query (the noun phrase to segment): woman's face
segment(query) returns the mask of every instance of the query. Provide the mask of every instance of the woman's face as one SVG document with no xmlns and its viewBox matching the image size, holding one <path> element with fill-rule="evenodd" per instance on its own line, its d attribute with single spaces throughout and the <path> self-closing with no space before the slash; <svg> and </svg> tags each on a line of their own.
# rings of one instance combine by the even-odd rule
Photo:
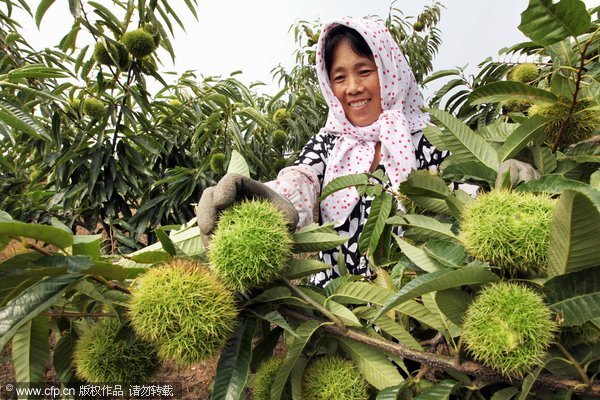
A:
<svg viewBox="0 0 600 400">
<path fill-rule="evenodd" d="M 343 40 L 336 45 L 333 52 L 330 77 L 331 87 L 334 94 L 341 103 L 347 119 L 355 126 L 367 126 L 375 122 L 382 112 L 380 84 L 376 65 L 374 61 L 354 52 L 348 40 Z"/>
</svg>

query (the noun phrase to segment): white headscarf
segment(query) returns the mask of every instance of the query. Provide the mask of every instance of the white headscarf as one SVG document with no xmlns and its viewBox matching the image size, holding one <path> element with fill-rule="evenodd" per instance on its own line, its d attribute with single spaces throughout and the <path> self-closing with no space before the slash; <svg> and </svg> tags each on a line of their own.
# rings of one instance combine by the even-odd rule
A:
<svg viewBox="0 0 600 400">
<path fill-rule="evenodd" d="M 340 137 L 329 155 L 325 172 L 323 186 L 340 176 L 368 172 L 373 161 L 376 142 L 381 141 L 381 161 L 395 190 L 411 171 L 417 168 L 415 151 L 410 134 L 423 128 L 429 120 L 428 115 L 419 110 L 423 105 L 423 99 L 413 74 L 401 51 L 382 22 L 366 19 L 343 18 L 324 25 L 318 42 L 316 64 L 320 87 L 329 108 L 327 122 L 321 130 Z M 329 31 L 336 25 L 343 25 L 355 29 L 365 40 L 372 51 L 380 83 L 382 112 L 377 121 L 368 126 L 358 127 L 351 124 L 346 117 L 340 102 L 333 93 L 325 65 L 324 54 L 325 39 Z M 347 188 L 331 195 L 322 201 L 320 206 L 323 222 L 337 221 L 336 225 L 341 225 L 349 216 L 360 199 L 356 188 Z"/>
</svg>

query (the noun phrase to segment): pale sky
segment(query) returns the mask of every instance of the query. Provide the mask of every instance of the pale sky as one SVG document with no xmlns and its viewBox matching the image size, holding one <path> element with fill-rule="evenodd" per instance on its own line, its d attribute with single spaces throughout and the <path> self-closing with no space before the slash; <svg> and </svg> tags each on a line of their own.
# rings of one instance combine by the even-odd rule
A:
<svg viewBox="0 0 600 400">
<path fill-rule="evenodd" d="M 391 0 L 304 0 L 300 1 L 276 0 L 198 0 L 199 21 L 195 21 L 184 6 L 183 0 L 170 1 L 175 10 L 181 10 L 180 16 L 185 23 L 187 32 L 177 31 L 173 42 L 176 54 L 175 67 L 171 63 L 166 51 L 162 58 L 166 65 L 160 71 L 176 71 L 195 70 L 202 76 L 217 75 L 227 77 L 231 72 L 239 70 L 244 72 L 236 77 L 246 85 L 259 80 L 269 85 L 261 90 L 272 95 L 277 92 L 276 84 L 272 82 L 270 71 L 280 63 L 290 69 L 294 64 L 293 54 L 295 47 L 290 26 L 300 20 L 312 21 L 318 19 L 322 22 L 344 16 L 360 17 L 367 15 L 387 16 Z M 520 13 L 526 9 L 528 0 L 444 0 L 440 24 L 442 43 L 440 50 L 434 61 L 434 71 L 469 64 L 468 72 L 475 73 L 477 64 L 490 55 L 498 60 L 498 50 L 527 39 L 517 28 L 520 22 Z M 58 1 L 48 10 L 39 32 L 33 23 L 26 25 L 26 38 L 37 48 L 54 46 L 67 31 L 72 22 L 66 2 Z M 432 2 L 421 0 L 398 0 L 393 5 L 403 11 L 405 16 L 416 16 L 423 6 Z M 600 5 L 600 0 L 585 0 L 586 5 L 590 7 Z M 111 2 L 104 2 L 105 6 L 111 8 Z"/>
</svg>

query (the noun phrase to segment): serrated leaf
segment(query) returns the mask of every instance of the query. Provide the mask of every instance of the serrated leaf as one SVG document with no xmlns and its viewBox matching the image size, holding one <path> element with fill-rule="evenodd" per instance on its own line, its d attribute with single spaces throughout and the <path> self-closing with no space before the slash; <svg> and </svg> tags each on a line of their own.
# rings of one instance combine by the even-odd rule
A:
<svg viewBox="0 0 600 400">
<path fill-rule="evenodd" d="M 171 239 L 161 228 L 158 228 L 154 230 L 154 231 L 163 248 L 169 255 L 174 256 L 175 256 L 177 252 L 172 240 Z"/>
<path fill-rule="evenodd" d="M 521 15 L 521 22 L 518 28 L 535 43 L 544 46 L 558 42 L 570 36 L 577 36 L 586 32 L 591 22 L 590 14 L 587 12 L 585 2 L 578 0 L 561 0 L 557 3 L 554 3 L 550 0 L 530 0 L 527 8 Z"/>
<path fill-rule="evenodd" d="M 383 315 L 377 320 L 377 326 L 384 332 L 392 336 L 401 344 L 417 350 L 422 350 L 422 348 L 416 339 L 401 325 L 387 316 Z M 352 310 L 356 316 L 369 320 L 373 320 L 378 310 L 368 306 L 364 307 L 358 307 Z"/>
<path fill-rule="evenodd" d="M 358 243 L 360 253 L 365 254 L 368 250 L 370 254 L 375 252 L 388 218 L 392 209 L 393 199 L 391 195 L 387 193 L 383 193 L 372 201 L 369 216 L 364 226 L 359 238 Z"/>
<path fill-rule="evenodd" d="M 455 288 L 452 288 L 436 292 L 436 302 L 439 308 L 449 320 L 459 327 L 462 327 L 463 319 L 468 307 L 472 301 L 472 297 L 465 292 Z"/>
<path fill-rule="evenodd" d="M 65 384 L 70 383 L 75 373 L 72 361 L 72 356 L 76 341 L 76 335 L 72 330 L 58 339 L 53 351 L 52 363 L 58 379 L 61 383 Z"/>
<path fill-rule="evenodd" d="M 345 353 L 350 356 L 367 381 L 376 388 L 381 390 L 387 387 L 399 385 L 404 380 L 398 371 L 389 360 L 384 353 L 370 346 L 342 337 L 337 338 L 337 339 Z"/>
<path fill-rule="evenodd" d="M 538 115 L 534 115 L 521 124 L 506 140 L 498 152 L 499 161 L 502 162 L 514 156 L 526 147 L 529 142 L 541 135 L 544 135 L 544 124 L 546 120 L 545 118 Z"/>
<path fill-rule="evenodd" d="M 363 185 L 368 184 L 368 176 L 365 174 L 351 174 L 349 175 L 345 175 L 334 179 L 330 182 L 323 188 L 320 196 L 318 201 L 323 201 L 327 197 L 333 193 L 348 187 Z"/>
<path fill-rule="evenodd" d="M 418 247 L 411 244 L 405 240 L 401 238 L 394 234 L 394 237 L 399 246 L 401 250 L 409 259 L 418 268 L 423 271 L 432 272 L 440 270 L 444 268 L 443 265 L 438 262 L 434 259 L 428 256 L 426 252 L 422 249 Z"/>
<path fill-rule="evenodd" d="M 294 339 L 288 350 L 283 364 L 275 378 L 271 390 L 271 399 L 279 399 L 283 392 L 286 383 L 290 374 L 302 352 L 306 344 L 318 328 L 323 325 L 313 320 L 309 320 L 301 324 L 296 331 L 297 335 Z"/>
<path fill-rule="evenodd" d="M 393 291 L 363 282 L 348 282 L 339 286 L 329 298 L 334 299 L 340 303 L 345 304 L 365 304 L 369 303 L 381 306 L 387 303 L 397 294 Z M 442 330 L 443 326 L 437 317 L 434 315 L 422 305 L 412 299 L 393 307 L 394 310 L 412 317 L 438 330 Z"/>
<path fill-rule="evenodd" d="M 515 188 L 516 191 L 538 193 L 557 194 L 561 194 L 567 189 L 571 189 L 580 191 L 590 187 L 582 182 L 565 178 L 563 175 L 557 174 L 550 174 L 543 176 L 537 180 L 524 183 Z"/>
<path fill-rule="evenodd" d="M 170 261 L 173 257 L 168 253 L 164 251 L 158 250 L 156 251 L 149 251 L 130 256 L 124 256 L 127 258 L 137 263 L 149 264 L 153 264 L 157 263 Z"/>
<path fill-rule="evenodd" d="M 484 165 L 477 161 L 472 160 L 468 161 L 462 161 L 462 158 L 452 156 L 443 161 L 441 168 L 441 174 L 444 179 L 446 179 L 457 182 L 472 181 L 470 180 L 481 181 L 491 183 L 495 181 L 497 175 L 497 171 Z"/>
<path fill-rule="evenodd" d="M 348 238 L 336 234 L 316 232 L 306 232 L 302 233 L 297 233 L 293 234 L 293 239 L 294 243 L 293 250 L 294 253 L 311 252 L 315 252 L 332 249 L 346 242 Z"/>
<path fill-rule="evenodd" d="M 466 125 L 461 121 L 444 111 L 435 109 L 427 109 L 431 116 L 447 129 L 446 135 L 449 135 L 444 138 L 444 142 L 452 153 L 454 157 L 466 161 L 470 160 L 477 161 L 496 172 L 499 166 L 498 156 L 495 150 L 482 138 L 476 134 Z"/>
<path fill-rule="evenodd" d="M 293 329 L 278 311 L 274 310 L 267 306 L 259 306 L 261 307 L 250 308 L 246 309 L 251 313 L 262 319 L 282 328 L 289 332 L 293 336 L 297 336 Z"/>
<path fill-rule="evenodd" d="M 101 241 L 102 237 L 99 233 L 98 235 L 73 235 L 72 254 L 75 255 L 85 255 L 90 257 L 94 260 L 100 260 Z"/>
<path fill-rule="evenodd" d="M 284 299 L 293 298 L 292 294 L 289 288 L 285 286 L 275 286 L 264 291 L 259 295 L 254 297 L 247 302 L 246 305 L 249 305 L 266 302 L 276 301 Z"/>
<path fill-rule="evenodd" d="M 234 149 L 231 154 L 231 158 L 227 169 L 227 173 L 234 173 L 242 175 L 246 177 L 250 177 L 249 167 L 245 159 L 239 152 Z"/>
<path fill-rule="evenodd" d="M 465 249 L 461 244 L 454 241 L 436 240 L 429 240 L 423 247 L 423 249 L 427 255 L 431 257 L 443 265 L 453 268 L 458 268 L 464 266 L 467 260 Z"/>
<path fill-rule="evenodd" d="M 426 274 L 420 275 L 409 282 L 391 299 L 390 299 L 378 313 L 377 317 L 404 302 L 427 293 L 448 289 L 464 285 L 479 284 L 498 281 L 499 277 L 487 269 L 476 266 L 467 266 L 462 268 L 454 270 L 447 269 Z"/>
<path fill-rule="evenodd" d="M 321 294 L 310 288 L 304 287 L 299 286 L 298 289 L 306 295 L 330 311 L 339 318 L 340 318 L 345 325 L 357 327 L 362 327 L 362 325 L 354 313 L 347 308 L 333 300 L 327 298 Z"/>
<path fill-rule="evenodd" d="M 512 399 L 515 395 L 519 393 L 519 389 L 518 389 L 514 387 L 508 387 L 498 391 L 493 394 L 490 400 L 508 400 Z"/>
<path fill-rule="evenodd" d="M 450 193 L 446 183 L 438 175 L 432 174 L 428 171 L 420 170 L 416 170 L 411 173 L 405 181 L 400 184 L 400 189 L 401 193 L 407 195 L 408 197 L 417 196 L 425 196 L 443 199 Z"/>
<path fill-rule="evenodd" d="M 600 221 L 600 211 L 588 195 L 578 191 L 567 189 L 562 194 L 555 207 L 550 226 L 550 240 L 548 254 L 548 276 L 556 276 L 568 272 L 576 271 L 581 269 L 600 265 L 600 237 L 599 233 Z"/>
<path fill-rule="evenodd" d="M 63 294 L 70 284 L 79 279 L 79 276 L 61 276 L 57 277 L 50 277 L 26 289 L 17 297 L 8 302 L 6 306 L 0 308 L 0 349 L 2 349 L 20 327 L 27 323 L 56 302 Z"/>
<path fill-rule="evenodd" d="M 442 381 L 438 383 L 434 386 L 418 396 L 413 399 L 415 400 L 448 400 L 454 388 L 457 384 L 457 381 L 447 379 Z"/>
<path fill-rule="evenodd" d="M 52 140 L 50 136 L 37 122 L 29 113 L 14 105 L 0 100 L 0 121 L 9 126 L 17 130 L 20 130 L 29 134 L 38 139 L 43 139 L 48 141 Z M 7 83 L 3 83 L 3 86 L 11 86 Z"/>
<path fill-rule="evenodd" d="M 295 259 L 288 262 L 288 267 L 284 269 L 283 274 L 286 278 L 291 279 L 296 279 L 312 275 L 316 273 L 330 269 L 331 265 L 322 262 L 317 260 L 311 259 Z"/>
<path fill-rule="evenodd" d="M 216 371 L 211 399 L 218 400 L 240 399 L 244 391 L 249 372 L 252 353 L 252 341 L 256 328 L 256 318 L 242 317 L 242 320 L 237 322 L 235 330 L 229 338 L 220 356 Z"/>
<path fill-rule="evenodd" d="M 469 96 L 469 101 L 471 105 L 477 105 L 485 103 L 491 103 L 502 102 L 517 99 L 521 99 L 533 102 L 554 102 L 558 101 L 557 96 L 551 92 L 546 90 L 537 88 L 521 82 L 509 81 L 499 81 L 490 83 L 479 87 L 473 90 Z"/>
<path fill-rule="evenodd" d="M 73 235 L 62 230 L 51 226 L 35 224 L 28 224 L 16 221 L 12 222 L 4 221 L 0 221 L 0 235 L 7 235 L 13 237 L 24 237 L 42 241 L 60 248 L 64 249 L 73 244 Z"/>
<path fill-rule="evenodd" d="M 12 362 L 15 372 L 15 378 L 17 382 L 30 383 L 37 383 L 45 381 L 46 363 L 48 359 L 49 351 L 48 341 L 49 335 L 48 318 L 36 317 L 21 326 L 16 332 L 12 340 Z"/>
<path fill-rule="evenodd" d="M 404 234 L 407 237 L 421 241 L 425 241 L 430 239 L 449 240 L 454 241 L 458 240 L 456 236 L 451 229 L 451 224 L 447 223 L 443 223 L 431 217 L 417 214 L 408 214 L 403 216 L 398 216 L 388 219 L 388 224 L 398 224 L 406 227 Z"/>
<path fill-rule="evenodd" d="M 579 271 L 557 276 L 547 281 L 544 286 L 547 293 L 547 300 L 550 308 L 559 314 L 564 326 L 580 325 L 590 320 L 600 317 L 600 268 L 593 268 L 585 270 Z"/>
</svg>

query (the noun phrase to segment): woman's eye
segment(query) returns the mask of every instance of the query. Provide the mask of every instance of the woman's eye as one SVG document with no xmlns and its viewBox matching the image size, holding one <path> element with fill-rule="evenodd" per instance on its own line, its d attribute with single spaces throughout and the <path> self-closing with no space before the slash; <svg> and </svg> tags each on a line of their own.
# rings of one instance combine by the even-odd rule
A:
<svg viewBox="0 0 600 400">
<path fill-rule="evenodd" d="M 338 75 L 339 76 L 334 76 L 333 79 L 334 82 L 342 82 L 344 80 L 344 76 Z"/>
<path fill-rule="evenodd" d="M 371 70 L 362 70 L 358 73 L 360 73 L 360 75 L 364 76 L 368 75 L 373 71 Z"/>
</svg>

